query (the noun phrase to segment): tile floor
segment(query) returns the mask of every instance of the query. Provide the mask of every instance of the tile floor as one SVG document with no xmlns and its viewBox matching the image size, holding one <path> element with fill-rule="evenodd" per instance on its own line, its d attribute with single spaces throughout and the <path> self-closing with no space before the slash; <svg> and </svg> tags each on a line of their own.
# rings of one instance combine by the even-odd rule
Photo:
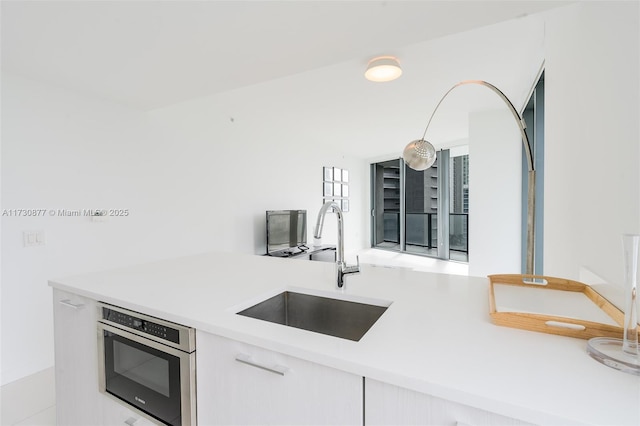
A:
<svg viewBox="0 0 640 426">
<path fill-rule="evenodd" d="M 56 425 L 55 416 L 55 393 L 54 368 L 47 369 L 0 387 L 0 425 L 5 426 L 52 426 Z"/>
<path fill-rule="evenodd" d="M 0 426 L 55 426 L 55 391 L 54 372 L 53 367 L 22 379 L 0 387 Z M 409 268 L 414 270 L 461 275 L 468 275 L 468 265 L 464 263 L 442 261 L 437 259 L 415 256 L 377 249 L 366 249 L 357 253 L 362 264 L 371 264 L 383 267 Z"/>
<path fill-rule="evenodd" d="M 362 250 L 357 253 L 361 263 L 372 264 L 378 266 L 407 268 L 419 271 L 442 273 L 457 275 L 468 275 L 468 263 L 452 261 L 445 261 L 428 257 L 411 255 L 392 251 L 371 248 Z M 351 258 L 348 262 L 351 263 Z"/>
<path fill-rule="evenodd" d="M 437 256 L 437 248 L 429 248 L 421 246 L 415 245 L 407 244 L 406 249 L 406 254 L 426 255 L 433 256 Z M 468 253 L 459 251 L 451 250 L 450 255 L 451 260 L 462 262 L 468 262 Z M 376 248 L 384 250 L 394 250 L 399 252 L 400 245 L 398 243 L 390 242 L 385 242 L 377 244 Z"/>
</svg>

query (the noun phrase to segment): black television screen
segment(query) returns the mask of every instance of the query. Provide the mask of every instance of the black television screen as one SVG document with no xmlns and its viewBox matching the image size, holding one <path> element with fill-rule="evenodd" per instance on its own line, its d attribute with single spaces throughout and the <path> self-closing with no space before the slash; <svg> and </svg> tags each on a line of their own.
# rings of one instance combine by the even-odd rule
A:
<svg viewBox="0 0 640 426">
<path fill-rule="evenodd" d="M 306 244 L 307 223 L 306 218 L 306 210 L 272 210 L 266 211 L 267 251 L 268 254 L 298 247 Z"/>
</svg>

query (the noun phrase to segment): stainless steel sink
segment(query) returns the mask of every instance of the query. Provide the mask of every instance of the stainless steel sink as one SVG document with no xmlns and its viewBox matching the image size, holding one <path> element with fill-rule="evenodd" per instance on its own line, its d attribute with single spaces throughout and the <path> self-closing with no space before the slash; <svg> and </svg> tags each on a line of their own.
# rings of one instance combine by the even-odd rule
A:
<svg viewBox="0 0 640 426">
<path fill-rule="evenodd" d="M 359 341 L 386 310 L 388 306 L 380 306 L 288 291 L 285 291 L 237 313 L 244 316 L 329 335 L 355 341 Z"/>
</svg>

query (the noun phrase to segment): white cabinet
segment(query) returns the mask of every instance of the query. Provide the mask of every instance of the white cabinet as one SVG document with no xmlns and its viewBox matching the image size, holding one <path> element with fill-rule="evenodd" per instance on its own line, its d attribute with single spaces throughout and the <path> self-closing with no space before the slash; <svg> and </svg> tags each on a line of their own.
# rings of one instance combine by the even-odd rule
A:
<svg viewBox="0 0 640 426">
<path fill-rule="evenodd" d="M 479 409 L 474 408 L 410 390 L 373 380 L 365 379 L 365 424 L 370 425 L 414 425 L 503 426 L 530 425 L 528 423 Z"/>
<path fill-rule="evenodd" d="M 100 414 L 98 396 L 97 329 L 96 325 L 97 309 L 94 301 L 74 294 L 55 289 L 53 289 L 55 351 L 56 405 L 57 425 L 76 425 L 83 426 L 100 424 L 99 418 Z"/>
<path fill-rule="evenodd" d="M 363 386 L 362 377 L 207 333 L 197 332 L 197 375 L 198 421 L 199 425 L 282 424 L 362 425 Z"/>
</svg>

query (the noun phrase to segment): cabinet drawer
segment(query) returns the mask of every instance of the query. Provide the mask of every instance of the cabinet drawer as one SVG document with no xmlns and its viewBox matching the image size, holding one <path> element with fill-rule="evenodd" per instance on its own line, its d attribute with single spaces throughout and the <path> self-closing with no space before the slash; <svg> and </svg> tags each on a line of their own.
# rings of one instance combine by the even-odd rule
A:
<svg viewBox="0 0 640 426">
<path fill-rule="evenodd" d="M 162 423 L 153 421 L 130 409 L 126 406 L 114 400 L 110 397 L 100 393 L 101 421 L 101 426 L 149 426 L 162 425 Z"/>
<path fill-rule="evenodd" d="M 197 348 L 198 417 L 199 424 L 214 425 L 253 424 L 337 424 L 341 425 L 362 424 L 362 377 L 250 345 L 205 333 L 197 333 Z"/>
<path fill-rule="evenodd" d="M 369 379 L 365 379 L 365 417 L 367 425 L 425 425 L 492 426 L 522 426 L 531 424 L 497 414 L 399 387 Z"/>
</svg>

